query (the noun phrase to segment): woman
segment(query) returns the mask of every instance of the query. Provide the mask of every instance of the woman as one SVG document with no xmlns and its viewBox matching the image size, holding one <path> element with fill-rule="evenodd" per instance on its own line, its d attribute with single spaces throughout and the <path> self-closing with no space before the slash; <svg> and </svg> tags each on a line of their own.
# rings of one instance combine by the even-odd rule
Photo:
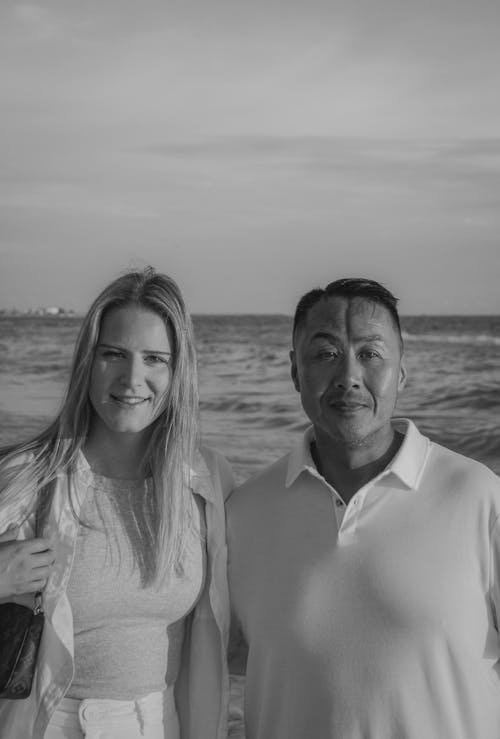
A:
<svg viewBox="0 0 500 739">
<path fill-rule="evenodd" d="M 9 538 L 9 528 L 19 526 L 18 539 L 37 538 L 42 576 L 50 572 L 43 591 L 45 623 L 31 696 L 24 700 L 0 700 L 0 736 L 12 739 L 146 738 L 151 739 L 219 739 L 226 734 L 227 677 L 224 656 L 228 627 L 228 600 L 225 573 L 223 497 L 233 486 L 228 464 L 211 450 L 197 451 L 197 382 L 192 326 L 176 282 L 149 268 L 142 272 L 132 272 L 112 282 L 95 300 L 83 322 L 77 341 L 68 389 L 61 410 L 54 422 L 33 440 L 4 450 L 0 464 L 0 533 Z M 33 596 L 15 599 L 29 605 Z"/>
</svg>

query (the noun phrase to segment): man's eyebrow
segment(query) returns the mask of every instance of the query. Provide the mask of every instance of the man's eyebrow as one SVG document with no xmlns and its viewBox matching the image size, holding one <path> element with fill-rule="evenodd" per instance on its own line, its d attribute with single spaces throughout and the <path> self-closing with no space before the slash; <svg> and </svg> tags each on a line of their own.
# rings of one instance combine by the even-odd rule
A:
<svg viewBox="0 0 500 739">
<path fill-rule="evenodd" d="M 324 339 L 336 341 L 340 339 L 339 338 L 336 334 L 326 331 L 318 331 L 311 336 L 309 340 L 313 341 L 317 339 Z"/>
<path fill-rule="evenodd" d="M 173 352 L 169 351 L 167 352 L 154 349 L 142 349 L 140 353 L 149 354 L 155 354 L 167 356 L 171 356 Z M 104 342 L 99 342 L 97 347 L 106 347 L 111 348 L 118 349 L 125 352 L 128 351 L 126 348 L 118 344 L 112 344 Z"/>
<path fill-rule="evenodd" d="M 357 337 L 353 340 L 356 342 L 378 342 L 376 341 L 382 342 L 384 341 L 384 337 L 380 335 L 376 334 L 372 334 L 374 335 L 365 335 L 358 337 Z"/>
<path fill-rule="evenodd" d="M 335 333 L 331 333 L 327 331 L 319 331 L 313 334 L 308 341 L 320 340 L 324 339 L 332 341 L 341 341 L 340 337 L 338 337 Z M 354 338 L 354 343 L 369 342 L 384 342 L 384 337 L 378 334 L 371 334 L 367 335 L 362 335 Z"/>
</svg>

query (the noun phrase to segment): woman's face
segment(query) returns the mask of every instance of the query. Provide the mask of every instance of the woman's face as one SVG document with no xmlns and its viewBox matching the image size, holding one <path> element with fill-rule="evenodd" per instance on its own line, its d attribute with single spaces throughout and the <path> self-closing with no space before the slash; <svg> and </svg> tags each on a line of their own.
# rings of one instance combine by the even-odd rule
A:
<svg viewBox="0 0 500 739">
<path fill-rule="evenodd" d="M 157 313 L 141 307 L 132 305 L 109 310 L 102 321 L 98 342 L 92 366 L 89 395 L 92 406 L 99 420 L 112 432 L 139 434 L 147 429 L 164 409 L 166 396 L 171 380 L 171 366 L 173 347 L 171 331 Z"/>
</svg>

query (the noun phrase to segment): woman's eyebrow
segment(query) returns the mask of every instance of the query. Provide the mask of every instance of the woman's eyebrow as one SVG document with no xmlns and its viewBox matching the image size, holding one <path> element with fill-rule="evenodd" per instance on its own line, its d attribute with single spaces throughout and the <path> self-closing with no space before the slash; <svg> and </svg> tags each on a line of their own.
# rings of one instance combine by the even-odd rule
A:
<svg viewBox="0 0 500 739">
<path fill-rule="evenodd" d="M 173 351 L 163 351 L 155 349 L 142 349 L 140 353 L 149 354 L 155 354 L 167 356 L 171 356 Z M 105 342 L 99 342 L 97 346 L 100 347 L 106 347 L 111 348 L 118 349 L 125 352 L 130 350 L 118 344 L 113 344 Z"/>
<path fill-rule="evenodd" d="M 149 353 L 167 356 L 171 356 L 172 355 L 172 351 L 162 351 L 155 349 L 144 349 L 143 348 L 142 353 Z"/>
</svg>

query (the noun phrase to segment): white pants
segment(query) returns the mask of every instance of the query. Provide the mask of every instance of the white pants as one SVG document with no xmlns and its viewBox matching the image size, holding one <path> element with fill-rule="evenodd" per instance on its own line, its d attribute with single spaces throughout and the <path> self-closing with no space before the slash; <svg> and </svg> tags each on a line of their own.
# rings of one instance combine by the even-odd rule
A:
<svg viewBox="0 0 500 739">
<path fill-rule="evenodd" d="M 163 692 L 152 693 L 139 699 L 126 701 L 103 699 L 83 699 L 63 698 L 52 717 L 43 739 L 118 739 L 179 739 L 179 727 L 172 692 L 168 689 L 165 695 Z"/>
</svg>

